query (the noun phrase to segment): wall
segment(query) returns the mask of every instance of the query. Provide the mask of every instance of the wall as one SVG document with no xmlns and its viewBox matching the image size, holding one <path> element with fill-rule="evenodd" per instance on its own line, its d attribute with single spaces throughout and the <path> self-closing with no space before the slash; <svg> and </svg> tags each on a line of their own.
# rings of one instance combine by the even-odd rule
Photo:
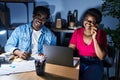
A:
<svg viewBox="0 0 120 80">
<path fill-rule="evenodd" d="M 94 7 L 99 9 L 102 6 L 100 5 L 104 2 L 101 0 L 35 0 L 36 2 L 36 6 L 41 5 L 49 5 L 49 6 L 51 10 L 51 17 L 52 21 L 55 21 L 55 16 L 57 12 L 60 12 L 61 13 L 61 17 L 64 19 L 67 19 L 67 14 L 69 10 L 74 11 L 72 10 L 77 9 L 78 11 L 78 18 L 79 20 L 85 10 L 89 8 L 90 8 Z M 10 9 L 11 19 L 11 24 L 14 23 L 25 23 L 27 22 L 27 18 L 26 9 L 25 5 L 21 3 L 7 3 L 7 5 Z M 116 25 L 118 21 L 117 20 L 112 18 L 113 17 L 106 16 L 108 17 L 103 17 L 103 21 L 100 23 L 104 24 L 105 27 L 109 27 L 108 26 L 113 29 L 117 28 L 116 27 L 115 25 Z M 32 19 L 32 15 L 33 7 L 32 3 L 29 3 L 29 23 Z"/>
<path fill-rule="evenodd" d="M 0 27 L 0 46 L 4 47 L 6 43 L 7 39 L 7 33 L 6 29 L 1 29 Z M 4 31 L 4 32 L 3 33 L 3 31 Z"/>
<path fill-rule="evenodd" d="M 55 21 L 55 16 L 57 12 L 61 12 L 61 17 L 65 19 L 67 18 L 67 14 L 69 10 L 73 11 L 74 9 L 78 9 L 78 18 L 80 19 L 81 16 L 86 9 L 94 7 L 96 8 L 100 8 L 102 3 L 104 2 L 101 0 L 76 0 L 78 1 L 70 0 L 35 0 L 36 2 L 36 6 L 41 5 L 49 5 L 51 10 L 52 21 Z M 12 3 L 8 3 L 7 5 L 10 9 L 11 19 L 11 23 L 25 23 L 27 22 L 27 18 L 26 9 L 25 5 L 21 3 L 17 4 L 16 2 L 16 4 Z M 100 23 L 104 24 L 105 27 L 109 27 L 113 29 L 117 28 L 116 27 L 117 22 L 118 22 L 117 20 L 112 18 L 113 17 L 103 17 L 103 21 Z M 33 6 L 30 2 L 29 4 L 29 23 L 32 19 L 32 16 Z"/>
</svg>

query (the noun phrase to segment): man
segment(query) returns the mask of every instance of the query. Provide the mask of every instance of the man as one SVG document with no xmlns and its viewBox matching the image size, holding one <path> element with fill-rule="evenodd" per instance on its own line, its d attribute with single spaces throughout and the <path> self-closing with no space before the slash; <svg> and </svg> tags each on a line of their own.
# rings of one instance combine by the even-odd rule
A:
<svg viewBox="0 0 120 80">
<path fill-rule="evenodd" d="M 11 35 L 8 40 L 5 46 L 5 50 L 6 52 L 10 52 L 19 57 L 23 59 L 27 59 L 29 53 L 30 54 L 44 54 L 43 51 L 43 45 L 56 45 L 56 38 L 54 34 L 44 25 L 47 20 L 48 19 L 50 15 L 50 10 L 46 7 L 42 6 L 38 6 L 34 8 L 33 13 L 33 18 L 32 22 L 28 23 L 29 24 L 22 25 L 16 28 Z"/>
</svg>

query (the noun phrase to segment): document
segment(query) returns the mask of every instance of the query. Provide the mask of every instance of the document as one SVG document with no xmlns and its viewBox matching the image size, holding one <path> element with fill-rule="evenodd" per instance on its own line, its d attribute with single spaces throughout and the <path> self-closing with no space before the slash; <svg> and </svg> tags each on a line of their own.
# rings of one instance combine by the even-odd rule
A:
<svg viewBox="0 0 120 80">
<path fill-rule="evenodd" d="M 23 72 L 34 71 L 35 69 L 35 67 L 34 60 L 23 60 L 19 62 L 14 61 L 10 64 L 1 64 L 0 71 L 0 75 L 4 75 L 18 73 Z"/>
</svg>

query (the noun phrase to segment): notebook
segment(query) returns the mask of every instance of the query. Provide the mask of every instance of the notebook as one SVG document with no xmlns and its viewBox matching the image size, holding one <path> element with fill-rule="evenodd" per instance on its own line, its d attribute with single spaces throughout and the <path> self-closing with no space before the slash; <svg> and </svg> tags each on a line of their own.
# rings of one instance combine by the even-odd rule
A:
<svg viewBox="0 0 120 80">
<path fill-rule="evenodd" d="M 47 58 L 47 63 L 50 63 L 64 66 L 74 67 L 78 64 L 79 60 L 80 59 L 74 59 L 73 56 L 73 50 L 71 48 L 67 47 L 60 46 L 56 46 L 44 45 L 43 47 L 43 51 Z"/>
</svg>

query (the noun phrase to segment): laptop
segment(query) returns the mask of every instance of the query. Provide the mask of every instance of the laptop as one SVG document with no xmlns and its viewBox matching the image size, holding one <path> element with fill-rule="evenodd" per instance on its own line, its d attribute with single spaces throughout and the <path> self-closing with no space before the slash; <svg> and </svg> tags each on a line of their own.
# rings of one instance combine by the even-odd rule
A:
<svg viewBox="0 0 120 80">
<path fill-rule="evenodd" d="M 47 58 L 46 62 L 47 60 L 47 63 L 50 63 L 64 66 L 72 67 L 76 67 L 79 61 L 79 59 L 74 59 L 73 56 L 73 52 L 74 52 L 71 48 L 67 47 L 60 46 L 56 46 L 44 45 L 43 47 L 43 51 Z"/>
</svg>

